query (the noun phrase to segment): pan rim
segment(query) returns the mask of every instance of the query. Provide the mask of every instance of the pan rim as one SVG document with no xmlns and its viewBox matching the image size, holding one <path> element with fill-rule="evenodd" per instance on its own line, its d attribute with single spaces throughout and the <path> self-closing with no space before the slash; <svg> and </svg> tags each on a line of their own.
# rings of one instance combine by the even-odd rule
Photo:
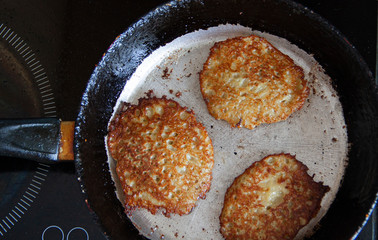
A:
<svg viewBox="0 0 378 240">
<path fill-rule="evenodd" d="M 106 65 L 110 54 L 116 51 L 123 39 L 130 37 L 140 27 L 152 18 L 168 11 L 172 11 L 176 8 L 179 9 L 184 8 L 186 4 L 190 4 L 194 2 L 205 4 L 205 0 L 196 1 L 185 0 L 181 1 L 172 1 L 156 8 L 145 15 L 133 24 L 113 42 L 95 69 L 90 78 L 86 89 L 83 96 L 78 117 L 76 120 L 75 137 L 75 141 L 74 145 L 76 150 L 75 154 L 76 158 L 75 163 L 76 171 L 80 184 L 80 186 L 85 196 L 85 199 L 88 199 L 88 205 L 91 206 L 91 201 L 86 188 L 83 178 L 85 179 L 85 175 L 80 151 L 82 146 L 83 140 L 81 135 L 82 133 L 82 126 L 86 123 L 85 109 L 90 103 L 90 94 L 96 91 L 95 86 L 96 79 L 99 73 Z M 346 37 L 326 20 L 306 7 L 300 4 L 286 0 L 279 0 L 277 4 L 285 4 L 301 11 L 305 15 L 310 18 L 319 23 L 322 27 L 336 35 L 344 45 L 359 61 L 359 68 L 371 75 L 370 76 L 371 82 L 374 83 L 373 78 L 370 70 L 358 51 L 353 45 L 349 43 Z M 378 201 L 378 192 L 377 192 L 374 200 L 371 205 L 368 215 L 354 234 L 353 239 L 357 236 L 367 221 Z M 140 63 L 150 52 L 147 51 L 139 60 L 140 62 L 136 64 L 137 67 Z M 97 222 L 101 222 L 95 211 L 93 214 Z M 377 88 L 375 87 L 376 100 L 377 98 Z M 154 47 L 155 49 L 159 46 L 155 45 Z M 134 72 L 135 68 L 131 71 Z M 99 225 L 103 228 L 102 224 Z M 342 38 L 345 41 L 341 41 Z"/>
</svg>

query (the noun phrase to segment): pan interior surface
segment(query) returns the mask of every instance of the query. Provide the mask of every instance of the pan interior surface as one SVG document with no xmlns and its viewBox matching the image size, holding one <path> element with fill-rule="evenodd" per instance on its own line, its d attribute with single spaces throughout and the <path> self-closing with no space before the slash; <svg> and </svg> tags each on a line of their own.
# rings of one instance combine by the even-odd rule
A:
<svg viewBox="0 0 378 240">
<path fill-rule="evenodd" d="M 259 160 L 267 155 L 281 153 L 290 153 L 309 167 L 309 173 L 317 181 L 323 182 L 332 189 L 323 200 L 321 210 L 315 219 L 299 233 L 297 239 L 301 239 L 310 233 L 319 220 L 326 212 L 335 197 L 346 166 L 347 146 L 347 134 L 342 108 L 336 93 L 331 84 L 331 80 L 324 72 L 320 65 L 308 54 L 286 40 L 273 35 L 257 31 L 238 25 L 220 25 L 220 26 L 193 32 L 180 37 L 163 47 L 158 49 L 146 58 L 126 84 L 115 107 L 115 114 L 122 108 L 122 102 L 126 102 L 136 104 L 139 98 L 145 97 L 145 93 L 151 92 L 158 97 L 166 96 L 195 112 L 197 118 L 206 128 L 213 143 L 215 164 L 210 192 L 206 196 L 206 200 L 198 200 L 197 205 L 190 214 L 183 216 L 173 215 L 167 219 L 162 213 L 154 215 L 143 209 L 134 210 L 129 216 L 133 222 L 144 236 L 151 239 L 172 239 L 181 238 L 204 239 L 223 239 L 220 234 L 219 216 L 222 208 L 225 193 L 232 181 L 254 162 Z M 253 130 L 234 128 L 224 121 L 214 119 L 208 112 L 199 87 L 199 74 L 213 44 L 226 39 L 239 36 L 247 36 L 252 34 L 258 35 L 265 38 L 281 51 L 292 58 L 296 64 L 304 69 L 305 77 L 310 87 L 311 93 L 304 107 L 292 115 L 288 120 L 273 124 L 260 126 Z M 118 199 L 123 203 L 124 197 L 115 169 L 115 161 L 109 154 L 109 167 L 116 185 Z"/>
<path fill-rule="evenodd" d="M 89 207 L 93 210 L 93 214 L 103 228 L 106 235 L 114 239 L 144 239 L 130 221 L 115 193 L 116 188 L 110 173 L 104 141 L 107 131 L 107 127 L 117 101 L 125 85 L 145 58 L 155 50 L 181 36 L 194 31 L 224 24 L 238 24 L 286 39 L 313 56 L 321 65 L 332 80 L 332 87 L 325 85 L 326 89 L 335 89 L 338 94 L 348 132 L 348 142 L 350 149 L 348 156 L 348 165 L 344 173 L 344 177 L 336 196 L 327 213 L 322 219 L 312 239 L 351 239 L 358 233 L 376 201 L 378 189 L 378 164 L 376 160 L 378 156 L 378 104 L 377 91 L 371 73 L 359 54 L 340 32 L 322 18 L 303 6 L 284 0 L 270 0 L 262 1 L 239 0 L 227 1 L 209 0 L 187 1 L 172 1 L 156 9 L 142 18 L 116 39 L 94 71 L 84 94 L 78 118 L 75 137 L 76 155 L 76 165 L 83 192 L 87 195 Z M 237 149 L 235 153 L 224 150 L 224 159 L 236 159 L 244 155 L 242 149 Z M 288 120 L 294 122 L 303 116 L 299 113 L 294 115 Z M 184 94 L 190 94 L 182 91 L 180 99 L 184 105 Z M 299 160 L 304 160 L 300 158 L 301 151 L 295 150 Z M 301 112 L 312 106 L 306 103 Z M 196 208 L 202 207 L 203 202 L 210 200 L 205 198 Z M 339 144 L 344 141 L 340 138 L 334 143 Z M 318 93 L 313 93 L 312 97 L 318 98 Z M 177 81 L 177 87 L 181 88 L 181 82 Z M 265 126 L 255 130 L 262 132 Z M 201 117 L 201 113 L 194 109 L 197 115 Z M 275 151 L 288 149 L 280 149 L 279 144 Z M 256 160 L 258 156 L 251 156 L 251 159 Z M 261 156 L 269 152 L 260 152 Z M 322 175 L 315 174 L 316 179 Z M 315 169 L 310 164 L 309 169 Z M 268 134 L 264 138 L 268 141 Z M 201 122 L 204 118 L 198 117 Z M 280 140 L 278 136 L 274 141 Z"/>
</svg>

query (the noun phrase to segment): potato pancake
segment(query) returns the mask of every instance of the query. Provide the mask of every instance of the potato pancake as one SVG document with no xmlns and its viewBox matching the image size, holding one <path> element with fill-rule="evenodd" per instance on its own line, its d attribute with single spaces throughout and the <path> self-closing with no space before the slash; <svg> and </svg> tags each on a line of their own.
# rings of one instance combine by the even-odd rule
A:
<svg viewBox="0 0 378 240">
<path fill-rule="evenodd" d="M 309 89 L 307 85 L 302 68 L 296 65 L 292 59 L 278 50 L 264 38 L 254 35 L 246 37 L 238 37 L 215 43 L 211 49 L 209 56 L 200 73 L 200 84 L 202 95 L 206 103 L 210 114 L 217 119 L 221 119 L 226 121 L 233 127 L 243 127 L 252 129 L 261 124 L 266 123 L 273 123 L 287 119 L 291 114 L 301 108 L 309 94 Z"/>
<path fill-rule="evenodd" d="M 181 106 L 173 100 L 162 98 L 141 98 L 137 105 L 125 105 L 123 111 L 117 114 L 109 125 L 108 142 L 108 148 L 112 156 L 116 161 L 116 169 L 125 197 L 125 208 L 127 213 L 136 208 L 144 208 L 154 214 L 160 209 L 164 215 L 168 216 L 172 213 L 181 215 L 189 213 L 199 198 L 204 198 L 210 187 L 212 176 L 212 169 L 214 164 L 212 143 L 203 125 L 196 121 L 194 113 Z"/>
<path fill-rule="evenodd" d="M 242 174 L 236 178 L 226 192 L 224 204 L 220 218 L 221 227 L 220 231 L 226 239 L 247 239 L 272 240 L 293 239 L 301 228 L 307 224 L 319 211 L 321 201 L 326 192 L 330 190 L 328 186 L 324 186 L 322 182 L 315 182 L 312 177 L 307 174 L 307 167 L 293 156 L 288 154 L 279 154 L 275 155 L 270 155 L 257 162 L 255 162 Z"/>
</svg>

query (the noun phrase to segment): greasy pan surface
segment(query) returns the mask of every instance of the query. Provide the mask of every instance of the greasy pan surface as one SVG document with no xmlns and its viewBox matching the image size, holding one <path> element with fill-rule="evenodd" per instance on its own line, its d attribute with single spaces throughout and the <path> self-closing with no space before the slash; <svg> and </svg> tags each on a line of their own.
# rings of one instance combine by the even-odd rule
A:
<svg viewBox="0 0 378 240">
<path fill-rule="evenodd" d="M 349 239 L 359 231 L 376 201 L 378 186 L 378 147 L 378 100 L 373 78 L 368 68 L 357 52 L 338 31 L 317 15 L 300 5 L 286 1 L 267 0 L 263 1 L 240 0 L 226 1 L 204 0 L 172 2 L 153 11 L 132 26 L 115 41 L 96 68 L 90 79 L 82 101 L 80 112 L 77 121 L 75 145 L 76 145 L 76 165 L 83 189 L 87 195 L 89 205 L 98 221 L 102 225 L 106 235 L 113 239 L 143 239 L 123 212 L 123 208 L 115 194 L 115 189 L 109 172 L 104 144 L 104 137 L 107 133 L 107 125 L 117 99 L 125 84 L 137 67 L 152 51 L 182 35 L 197 30 L 228 23 L 239 24 L 285 38 L 309 53 L 314 54 L 315 59 L 325 68 L 326 72 L 334 81 L 334 87 L 338 91 L 343 108 L 348 131 L 348 139 L 350 144 L 349 161 L 344 180 L 335 200 L 327 214 L 320 222 L 320 227 L 312 238 L 317 239 Z"/>
</svg>

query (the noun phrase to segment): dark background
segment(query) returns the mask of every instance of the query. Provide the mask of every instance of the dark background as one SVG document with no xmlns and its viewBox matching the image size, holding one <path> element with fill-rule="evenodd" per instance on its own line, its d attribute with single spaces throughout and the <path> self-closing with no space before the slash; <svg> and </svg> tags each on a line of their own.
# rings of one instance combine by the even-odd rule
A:
<svg viewBox="0 0 378 240">
<path fill-rule="evenodd" d="M 0 22 L 10 28 L 23 38 L 35 52 L 46 71 L 56 100 L 57 116 L 63 120 L 75 120 L 80 106 L 81 97 L 90 76 L 95 67 L 116 37 L 142 16 L 167 1 L 150 0 L 126 1 L 110 0 L 106 1 L 84 0 L 0 0 Z M 93 222 L 91 214 L 87 207 L 76 177 L 73 163 L 60 163 L 51 166 L 49 173 L 39 195 L 23 218 L 4 234 L 5 239 L 41 239 L 44 230 L 51 226 L 57 226 L 61 228 L 66 239 L 69 231 L 77 227 L 84 228 L 88 233 L 90 239 L 105 239 L 100 228 Z M 361 53 L 374 75 L 376 68 L 377 10 L 377 2 L 373 0 L 369 1 L 353 0 L 300 0 L 299 2 L 325 18 L 345 35 L 347 39 Z M 45 239 L 61 239 L 61 233 L 54 227 L 45 232 Z M 69 239 L 86 239 L 86 235 L 80 230 L 72 232 Z M 371 225 L 368 225 L 360 239 L 371 239 Z"/>
</svg>

